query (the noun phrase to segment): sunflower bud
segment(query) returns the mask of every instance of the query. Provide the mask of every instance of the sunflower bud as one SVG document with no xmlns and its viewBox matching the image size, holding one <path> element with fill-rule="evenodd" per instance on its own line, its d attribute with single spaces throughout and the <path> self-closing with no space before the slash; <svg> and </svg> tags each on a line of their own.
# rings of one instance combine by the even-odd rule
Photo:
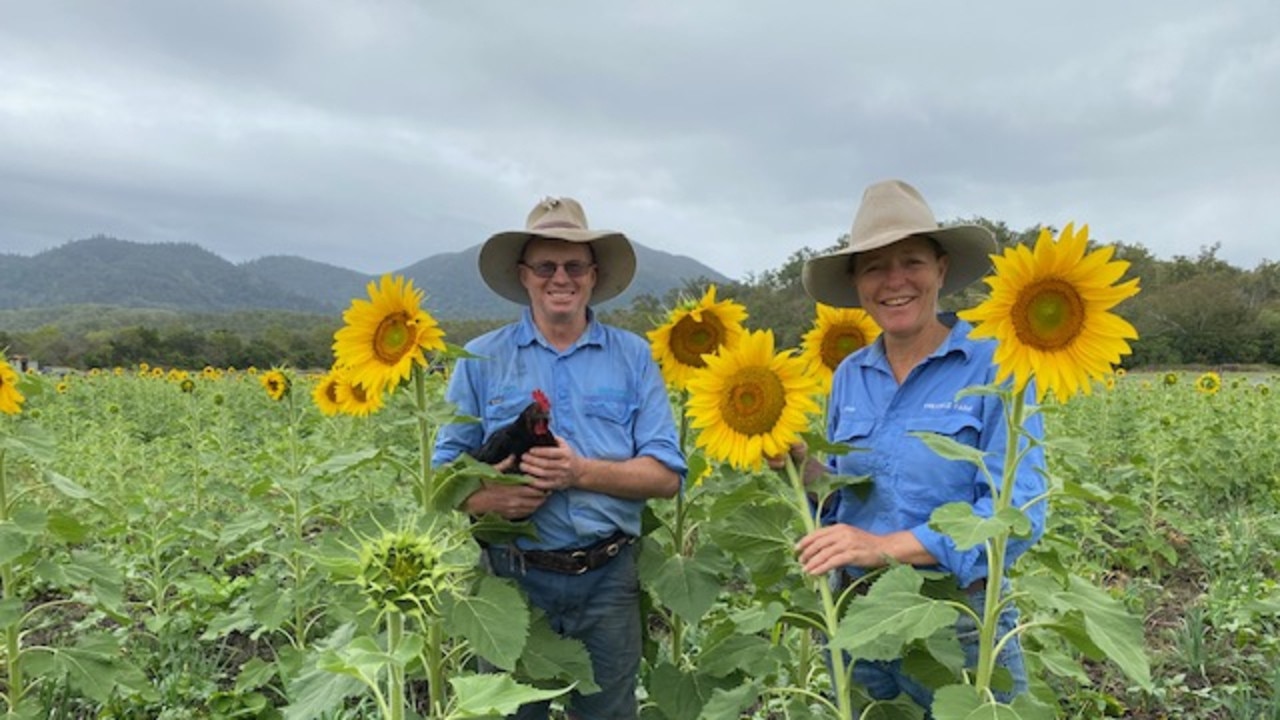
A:
<svg viewBox="0 0 1280 720">
<path fill-rule="evenodd" d="M 378 612 L 394 608 L 406 614 L 440 615 L 442 599 L 459 590 L 473 565 L 455 561 L 451 557 L 454 548 L 446 534 L 433 529 L 423 533 L 408 531 L 385 532 L 382 536 L 366 541 L 359 550 L 359 571 L 354 582 Z"/>
</svg>

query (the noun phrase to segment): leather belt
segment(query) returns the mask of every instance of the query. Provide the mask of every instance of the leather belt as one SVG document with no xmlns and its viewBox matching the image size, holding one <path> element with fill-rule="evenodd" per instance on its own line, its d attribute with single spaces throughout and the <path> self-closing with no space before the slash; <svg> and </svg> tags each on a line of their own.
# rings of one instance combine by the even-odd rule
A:
<svg viewBox="0 0 1280 720">
<path fill-rule="evenodd" d="M 520 557 L 527 566 L 568 575 L 579 575 L 604 566 L 620 553 L 626 546 L 635 542 L 636 537 L 619 532 L 591 546 L 561 550 L 520 550 L 512 547 L 512 553 Z"/>
</svg>

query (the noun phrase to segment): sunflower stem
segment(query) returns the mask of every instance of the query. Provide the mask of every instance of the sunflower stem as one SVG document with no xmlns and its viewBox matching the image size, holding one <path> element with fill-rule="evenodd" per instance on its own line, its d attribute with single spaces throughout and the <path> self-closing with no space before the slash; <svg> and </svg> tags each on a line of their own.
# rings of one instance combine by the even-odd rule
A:
<svg viewBox="0 0 1280 720">
<path fill-rule="evenodd" d="M 21 654 L 21 620 L 17 619 L 4 627 L 7 671 L 7 686 L 6 693 L 9 716 L 14 715 L 24 694 Z M 10 513 L 4 449 L 0 449 L 0 524 L 9 523 Z M 13 562 L 0 563 L 0 582 L 4 601 L 11 601 L 17 597 Z"/>
<path fill-rule="evenodd" d="M 403 720 L 405 715 L 405 687 L 404 666 L 394 659 L 403 637 L 404 621 L 402 613 L 397 609 L 392 609 L 386 614 L 387 636 L 387 656 L 391 658 L 389 667 L 387 699 L 390 720 Z"/>
<path fill-rule="evenodd" d="M 673 541 L 675 553 L 681 556 L 686 556 L 685 517 L 687 508 L 685 494 L 686 488 L 682 486 L 678 491 L 676 498 L 676 507 L 673 531 Z M 674 610 L 671 614 L 671 661 L 678 667 L 682 667 L 685 656 L 683 651 L 685 630 L 685 622 Z M 688 419 L 686 413 L 680 412 L 679 442 L 681 449 L 685 450 L 688 432 Z M 688 402 L 688 390 L 682 390 L 680 408 L 686 407 Z"/>
<path fill-rule="evenodd" d="M 986 541 L 988 561 L 988 573 L 984 599 L 983 615 L 979 630 L 979 655 L 975 687 L 985 695 L 989 694 L 996 664 L 998 617 L 1002 609 L 1000 602 L 1004 577 L 1004 564 L 1010 532 L 1006 530 Z M 1011 506 L 1019 455 L 1018 451 L 1025 412 L 1025 385 L 1003 398 L 1006 404 L 1005 415 L 1007 426 L 1005 454 L 1000 492 L 993 500 L 995 514 Z"/>
<path fill-rule="evenodd" d="M 419 474 L 417 481 L 420 500 L 424 508 L 430 508 L 430 502 L 433 492 L 430 460 L 431 456 L 431 442 L 430 429 L 427 417 L 427 399 L 425 374 L 422 366 L 415 363 L 412 369 L 415 405 L 417 410 L 416 417 L 419 433 Z"/>
<path fill-rule="evenodd" d="M 843 720 L 852 720 L 854 717 L 849 688 L 849 674 L 847 670 L 845 653 L 841 650 L 830 651 L 832 683 L 836 696 L 836 704 L 839 716 Z M 804 522 L 806 535 L 818 530 L 817 518 L 812 510 L 802 477 L 789 453 L 785 457 L 785 467 L 796 502 L 796 508 Z M 816 585 L 822 602 L 824 631 L 828 641 L 837 633 L 839 621 L 838 610 L 827 577 L 823 575 L 809 580 Z"/>
</svg>

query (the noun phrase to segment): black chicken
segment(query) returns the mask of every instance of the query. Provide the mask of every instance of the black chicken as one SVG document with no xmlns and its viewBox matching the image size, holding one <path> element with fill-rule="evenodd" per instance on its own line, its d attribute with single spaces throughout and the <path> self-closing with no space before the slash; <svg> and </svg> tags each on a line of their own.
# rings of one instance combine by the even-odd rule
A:
<svg viewBox="0 0 1280 720">
<path fill-rule="evenodd" d="M 535 389 L 532 394 L 533 400 L 513 422 L 494 431 L 485 441 L 480 448 L 469 454 L 477 460 L 492 465 L 500 462 L 509 456 L 515 455 L 515 461 L 508 473 L 519 473 L 519 466 L 522 454 L 531 447 L 544 446 L 555 446 L 557 442 L 549 427 L 551 405 L 548 398 L 540 389 Z"/>
</svg>

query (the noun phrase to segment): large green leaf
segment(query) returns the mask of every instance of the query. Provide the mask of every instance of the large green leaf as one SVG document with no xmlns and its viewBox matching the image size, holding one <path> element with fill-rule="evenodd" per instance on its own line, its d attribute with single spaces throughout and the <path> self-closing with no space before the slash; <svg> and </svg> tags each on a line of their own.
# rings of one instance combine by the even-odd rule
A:
<svg viewBox="0 0 1280 720">
<path fill-rule="evenodd" d="M 1141 619 L 1127 611 L 1123 604 L 1098 587 L 1077 576 L 1070 576 L 1068 590 L 1057 593 L 1054 597 L 1054 604 L 1061 610 L 1078 610 L 1089 640 L 1099 649 L 1129 677 L 1146 690 L 1152 689 L 1149 663 L 1145 650 L 1145 638 Z"/>
<path fill-rule="evenodd" d="M 529 632 L 530 616 L 528 605 L 523 597 L 510 581 L 494 577 L 481 578 L 475 594 L 454 596 L 445 606 L 446 626 L 452 634 L 465 638 L 475 652 L 496 666 L 505 670 L 512 670 L 524 650 Z"/>
<path fill-rule="evenodd" d="M 951 537 L 956 543 L 958 549 L 965 550 L 982 544 L 987 540 L 1007 531 L 1016 536 L 1023 536 L 1029 534 L 1031 529 L 1030 521 L 1023 512 L 1015 508 L 1004 508 L 991 517 L 982 517 L 975 513 L 973 506 L 967 503 L 957 502 L 946 504 L 934 510 L 930 517 L 930 527 Z"/>
<path fill-rule="evenodd" d="M 936 691 L 931 711 L 935 720 L 1020 720 L 1020 716 L 1009 706 L 988 700 L 979 689 L 971 685 L 951 685 Z"/>
<path fill-rule="evenodd" d="M 576 639 L 561 636 L 552 629 L 541 611 L 535 608 L 527 642 L 518 664 L 525 675 L 534 680 L 550 680 L 557 679 L 573 683 L 580 692 L 587 694 L 599 692 L 599 686 L 595 684 L 590 656 L 582 642 Z"/>
<path fill-rule="evenodd" d="M 33 675 L 62 677 L 79 692 L 99 703 L 105 703 L 110 699 L 113 689 L 129 675 L 133 675 L 132 684 L 136 684 L 140 672 L 122 658 L 117 641 L 106 634 L 94 634 L 79 639 L 74 647 L 42 647 L 23 655 L 24 667 Z"/>
<path fill-rule="evenodd" d="M 773 644 L 765 636 L 735 634 L 716 642 L 705 644 L 698 657 L 697 665 L 700 672 L 715 677 L 725 677 L 741 671 L 752 677 L 766 677 L 776 672 L 780 663 L 779 648 Z"/>
<path fill-rule="evenodd" d="M 737 682 L 715 678 L 698 672 L 681 670 L 665 661 L 653 668 L 649 675 L 647 685 L 651 697 L 668 720 L 697 720 L 703 708 L 717 689 L 726 690 L 739 686 Z"/>
<path fill-rule="evenodd" d="M 288 684 L 287 690 L 290 704 L 283 709 L 284 720 L 309 720 L 332 713 L 333 709 L 342 706 L 346 698 L 356 695 L 365 690 L 365 681 L 350 674 L 334 674 L 319 666 L 322 661 L 326 665 L 333 663 L 335 648 L 345 647 L 353 642 L 355 628 L 354 624 L 343 624 L 331 635 L 317 644 L 321 654 L 313 658 L 316 664 L 304 671 Z"/>
<path fill-rule="evenodd" d="M 927 638 L 940 629 L 953 626 L 958 616 L 958 611 L 943 601 L 930 599 L 918 593 L 924 580 L 909 567 L 899 566 L 890 569 L 876 580 L 867 596 L 854 599 L 841 622 L 835 635 L 830 641 L 831 647 L 847 650 L 856 658 L 891 660 L 901 656 L 903 646 L 908 642 Z"/>
<path fill-rule="evenodd" d="M 453 687 L 457 710 L 456 715 L 462 718 L 476 718 L 512 715 L 521 705 L 559 697 L 570 690 L 572 685 L 556 689 L 542 689 L 518 683 L 506 674 L 494 673 L 450 678 L 449 683 Z"/>
<path fill-rule="evenodd" d="M 798 520 L 793 511 L 782 505 L 742 505 L 733 514 L 731 522 L 716 523 L 711 529 L 712 540 L 724 551 L 737 558 L 746 565 L 758 585 L 767 586 L 783 578 L 795 567 L 794 544 L 799 535 L 795 524 Z"/>
<path fill-rule="evenodd" d="M 651 580 L 650 587 L 660 602 L 668 607 L 688 623 L 696 624 L 713 605 L 720 591 L 720 582 L 715 572 L 695 558 L 674 555 L 665 561 Z"/>
</svg>

